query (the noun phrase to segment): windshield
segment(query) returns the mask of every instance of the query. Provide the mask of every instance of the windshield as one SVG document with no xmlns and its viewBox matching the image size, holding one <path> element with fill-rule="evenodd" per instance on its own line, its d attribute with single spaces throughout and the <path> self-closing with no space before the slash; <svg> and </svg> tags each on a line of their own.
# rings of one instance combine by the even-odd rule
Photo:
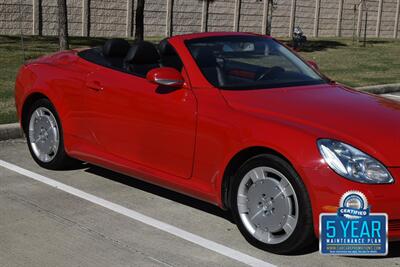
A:
<svg viewBox="0 0 400 267">
<path fill-rule="evenodd" d="M 220 36 L 195 39 L 186 41 L 186 45 L 206 79 L 216 87 L 224 89 L 259 89 L 321 84 L 326 82 L 320 75 L 284 46 L 272 39 L 259 36 Z"/>
</svg>

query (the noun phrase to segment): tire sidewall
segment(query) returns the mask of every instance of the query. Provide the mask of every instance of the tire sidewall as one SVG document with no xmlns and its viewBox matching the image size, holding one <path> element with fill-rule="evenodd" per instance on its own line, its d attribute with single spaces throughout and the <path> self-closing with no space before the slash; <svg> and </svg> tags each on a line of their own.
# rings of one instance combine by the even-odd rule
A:
<svg viewBox="0 0 400 267">
<path fill-rule="evenodd" d="M 240 231 L 249 243 L 261 249 L 275 253 L 282 254 L 292 254 L 298 251 L 315 239 L 312 217 L 312 213 L 310 201 L 305 187 L 299 176 L 293 168 L 288 162 L 277 156 L 268 154 L 264 154 L 252 158 L 245 162 L 239 169 L 234 178 L 232 185 L 232 194 L 230 198 L 231 202 L 231 210 L 235 221 Z M 239 185 L 246 174 L 251 170 L 258 167 L 269 167 L 275 169 L 283 174 L 290 182 L 295 192 L 298 201 L 299 213 L 297 224 L 293 232 L 290 237 L 281 243 L 277 244 L 266 244 L 253 237 L 248 231 L 244 225 L 240 217 L 237 206 L 237 197 Z"/>
<path fill-rule="evenodd" d="M 29 109 L 28 116 L 26 120 L 26 125 L 24 125 L 29 150 L 33 158 L 37 164 L 44 168 L 49 169 L 58 169 L 65 157 L 64 143 L 62 126 L 57 112 L 55 108 L 52 104 L 48 99 L 40 99 L 35 102 L 32 105 Z M 41 107 L 43 107 L 49 110 L 53 115 L 56 120 L 58 128 L 59 140 L 59 146 L 57 152 L 55 156 L 52 160 L 48 162 L 44 162 L 37 158 L 33 150 L 30 142 L 29 131 L 29 126 L 32 115 L 34 111 Z"/>
</svg>

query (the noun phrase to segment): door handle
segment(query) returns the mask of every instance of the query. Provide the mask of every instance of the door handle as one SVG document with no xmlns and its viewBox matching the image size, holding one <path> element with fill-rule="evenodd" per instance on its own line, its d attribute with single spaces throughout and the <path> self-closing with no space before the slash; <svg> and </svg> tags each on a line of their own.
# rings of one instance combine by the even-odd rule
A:
<svg viewBox="0 0 400 267">
<path fill-rule="evenodd" d="M 104 88 L 99 81 L 88 81 L 86 84 L 87 87 L 93 90 L 98 91 L 102 91 Z"/>
</svg>

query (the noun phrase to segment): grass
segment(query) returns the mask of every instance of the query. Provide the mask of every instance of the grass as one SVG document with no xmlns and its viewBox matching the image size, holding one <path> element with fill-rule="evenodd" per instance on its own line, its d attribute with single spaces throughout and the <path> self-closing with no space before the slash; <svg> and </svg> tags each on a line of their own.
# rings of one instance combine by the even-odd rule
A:
<svg viewBox="0 0 400 267">
<path fill-rule="evenodd" d="M 381 39 L 369 40 L 365 48 L 356 42 L 354 45 L 352 39 L 319 39 L 317 40 L 310 40 L 301 55 L 308 60 L 313 60 L 317 62 L 322 72 L 335 81 L 354 87 L 383 84 L 400 83 L 400 40 L 386 39 Z"/>
<path fill-rule="evenodd" d="M 367 47 L 360 47 L 359 43 L 353 44 L 351 39 L 334 39 L 320 38 L 318 39 L 311 39 L 301 53 L 302 56 L 308 60 L 315 60 L 319 65 L 321 70 L 329 77 L 337 81 L 354 87 L 359 86 L 394 83 L 400 83 L 400 40 L 381 39 L 369 40 Z M 20 38 L 16 36 L 0 36 L 0 124 L 5 123 L 9 123 L 17 121 L 14 104 L 14 85 L 15 77 L 19 67 L 23 62 L 23 54 L 21 50 Z M 41 55 L 57 51 L 58 49 L 58 39 L 55 37 L 25 37 L 25 58 L 30 59 L 35 58 Z M 92 38 L 70 37 L 71 48 L 102 45 L 107 39 L 105 38 Z M 160 37 L 150 38 L 150 41 L 156 41 L 161 39 Z"/>
</svg>

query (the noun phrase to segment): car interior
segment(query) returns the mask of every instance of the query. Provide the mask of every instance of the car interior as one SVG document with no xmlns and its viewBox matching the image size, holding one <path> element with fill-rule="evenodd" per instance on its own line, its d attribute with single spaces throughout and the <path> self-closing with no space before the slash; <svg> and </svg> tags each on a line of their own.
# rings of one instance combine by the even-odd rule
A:
<svg viewBox="0 0 400 267">
<path fill-rule="evenodd" d="M 146 77 L 147 72 L 155 68 L 162 67 L 171 67 L 181 71 L 183 66 L 184 65 L 173 47 L 169 44 L 167 39 L 162 40 L 159 44 L 157 49 L 155 45 L 146 41 L 136 41 L 132 44 L 123 39 L 110 39 L 101 47 L 97 47 L 79 52 L 78 55 L 82 58 L 96 64 L 116 70 L 142 77 Z"/>
<path fill-rule="evenodd" d="M 249 42 L 247 38 L 245 42 L 206 42 L 196 41 L 186 44 L 205 78 L 212 84 L 218 88 L 232 89 L 237 88 L 261 88 L 320 83 L 322 79 L 310 76 L 273 49 L 268 48 L 265 44 L 261 44 L 257 41 Z M 119 71 L 145 78 L 150 70 L 160 67 L 171 67 L 181 71 L 184 64 L 167 38 L 159 43 L 157 48 L 153 43 L 145 41 L 136 41 L 131 44 L 123 39 L 110 39 L 101 47 L 97 47 L 79 52 L 79 56 L 91 62 Z"/>
<path fill-rule="evenodd" d="M 161 41 L 157 47 L 152 43 L 145 41 L 136 41 L 132 44 L 123 39 L 109 39 L 103 46 L 85 50 L 78 53 L 80 57 L 93 63 L 116 70 L 142 77 L 145 77 L 149 70 L 160 67 L 171 67 L 181 71 L 183 67 L 183 63 L 173 47 L 169 43 L 167 38 Z M 227 77 L 224 68 L 215 55 L 214 49 L 210 47 L 200 47 L 192 54 L 196 60 L 198 65 L 202 70 L 204 74 L 211 83 L 223 86 L 227 83 Z M 243 75 L 246 77 L 246 72 L 233 72 L 231 74 L 235 77 Z"/>
</svg>

